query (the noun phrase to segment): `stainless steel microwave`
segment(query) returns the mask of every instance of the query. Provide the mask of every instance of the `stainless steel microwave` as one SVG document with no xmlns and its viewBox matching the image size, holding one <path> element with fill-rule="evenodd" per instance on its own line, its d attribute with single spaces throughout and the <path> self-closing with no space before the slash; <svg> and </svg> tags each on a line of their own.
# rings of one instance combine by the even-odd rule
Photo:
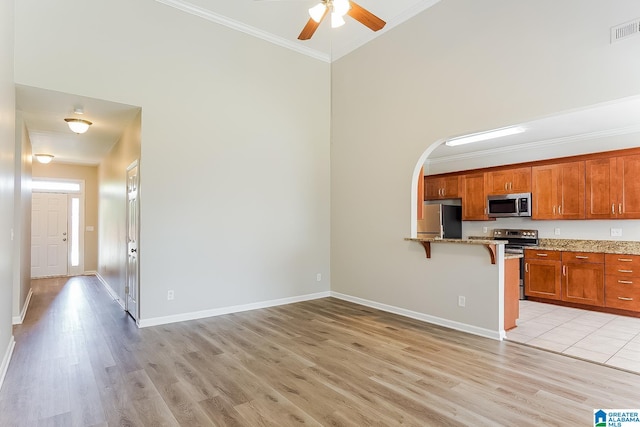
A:
<svg viewBox="0 0 640 427">
<path fill-rule="evenodd" d="M 492 218 L 511 217 L 531 217 L 531 193 L 516 193 L 518 194 L 495 195 L 488 196 L 488 216 Z"/>
</svg>

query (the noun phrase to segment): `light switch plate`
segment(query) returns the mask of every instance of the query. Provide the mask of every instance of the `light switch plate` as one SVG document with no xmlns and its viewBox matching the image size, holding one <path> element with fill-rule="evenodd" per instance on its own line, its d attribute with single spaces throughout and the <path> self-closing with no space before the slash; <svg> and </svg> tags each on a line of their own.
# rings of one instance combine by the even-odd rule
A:
<svg viewBox="0 0 640 427">
<path fill-rule="evenodd" d="M 610 235 L 613 237 L 621 237 L 622 235 L 622 228 L 611 228 L 610 231 Z"/>
<path fill-rule="evenodd" d="M 560 234 L 560 228 L 555 228 L 554 231 L 554 235 L 559 236 Z"/>
</svg>

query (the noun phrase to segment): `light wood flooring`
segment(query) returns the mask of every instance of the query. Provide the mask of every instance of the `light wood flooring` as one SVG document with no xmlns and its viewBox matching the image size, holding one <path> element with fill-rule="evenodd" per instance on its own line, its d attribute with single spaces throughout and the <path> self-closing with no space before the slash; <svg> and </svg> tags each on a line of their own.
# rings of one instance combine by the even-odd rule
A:
<svg viewBox="0 0 640 427">
<path fill-rule="evenodd" d="M 139 330 L 93 277 L 33 281 L 34 294 L 24 324 L 15 328 L 16 347 L 0 396 L 0 426 L 288 426 L 292 425 L 359 426 L 553 426 L 593 426 L 593 409 L 640 407 L 640 375 L 513 343 L 490 340 L 442 328 L 331 298 Z"/>
</svg>

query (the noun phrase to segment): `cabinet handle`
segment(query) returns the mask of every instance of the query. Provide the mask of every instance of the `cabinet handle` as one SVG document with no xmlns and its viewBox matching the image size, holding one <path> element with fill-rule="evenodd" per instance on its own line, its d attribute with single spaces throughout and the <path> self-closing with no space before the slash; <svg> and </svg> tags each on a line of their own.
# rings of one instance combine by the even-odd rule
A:
<svg viewBox="0 0 640 427">
<path fill-rule="evenodd" d="M 619 269 L 618 272 L 625 273 L 633 273 L 633 270 L 625 270 Z"/>
<path fill-rule="evenodd" d="M 525 263 L 525 272 L 529 272 L 529 270 L 528 263 Z"/>
<path fill-rule="evenodd" d="M 554 205 L 553 208 L 553 214 L 555 217 L 556 213 L 556 205 Z"/>
<path fill-rule="evenodd" d="M 566 276 L 566 266 L 563 265 L 562 269 L 563 275 L 564 276 Z"/>
<path fill-rule="evenodd" d="M 575 256 L 576 259 L 587 259 L 590 257 L 586 256 Z"/>
<path fill-rule="evenodd" d="M 632 259 L 624 258 L 618 258 L 618 261 L 623 262 L 630 262 L 634 261 Z"/>
<path fill-rule="evenodd" d="M 627 301 L 633 301 L 633 298 L 623 297 L 616 297 L 620 300 Z"/>
<path fill-rule="evenodd" d="M 504 187 L 505 190 L 508 190 L 508 184 L 509 183 L 505 182 Z"/>
<path fill-rule="evenodd" d="M 622 205 L 620 202 L 619 205 L 618 210 L 619 214 L 622 214 Z"/>
<path fill-rule="evenodd" d="M 623 284 L 633 284 L 633 281 L 619 280 L 616 282 Z"/>
<path fill-rule="evenodd" d="M 545 253 L 538 253 L 535 255 L 542 257 L 546 257 L 549 255 Z"/>
<path fill-rule="evenodd" d="M 561 215 L 561 205 L 558 205 L 558 215 Z"/>
<path fill-rule="evenodd" d="M 509 182 L 509 190 L 512 190 L 512 186 L 513 186 L 512 182 Z"/>
<path fill-rule="evenodd" d="M 615 215 L 615 204 L 616 203 L 612 204 L 612 214 Z"/>
</svg>

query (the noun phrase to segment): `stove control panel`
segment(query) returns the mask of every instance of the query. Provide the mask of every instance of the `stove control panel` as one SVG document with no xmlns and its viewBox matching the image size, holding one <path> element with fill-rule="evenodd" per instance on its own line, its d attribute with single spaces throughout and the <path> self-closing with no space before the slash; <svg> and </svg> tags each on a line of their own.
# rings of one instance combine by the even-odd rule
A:
<svg viewBox="0 0 640 427">
<path fill-rule="evenodd" d="M 509 229 L 493 229 L 493 237 L 500 239 L 538 239 L 538 230 Z"/>
</svg>

